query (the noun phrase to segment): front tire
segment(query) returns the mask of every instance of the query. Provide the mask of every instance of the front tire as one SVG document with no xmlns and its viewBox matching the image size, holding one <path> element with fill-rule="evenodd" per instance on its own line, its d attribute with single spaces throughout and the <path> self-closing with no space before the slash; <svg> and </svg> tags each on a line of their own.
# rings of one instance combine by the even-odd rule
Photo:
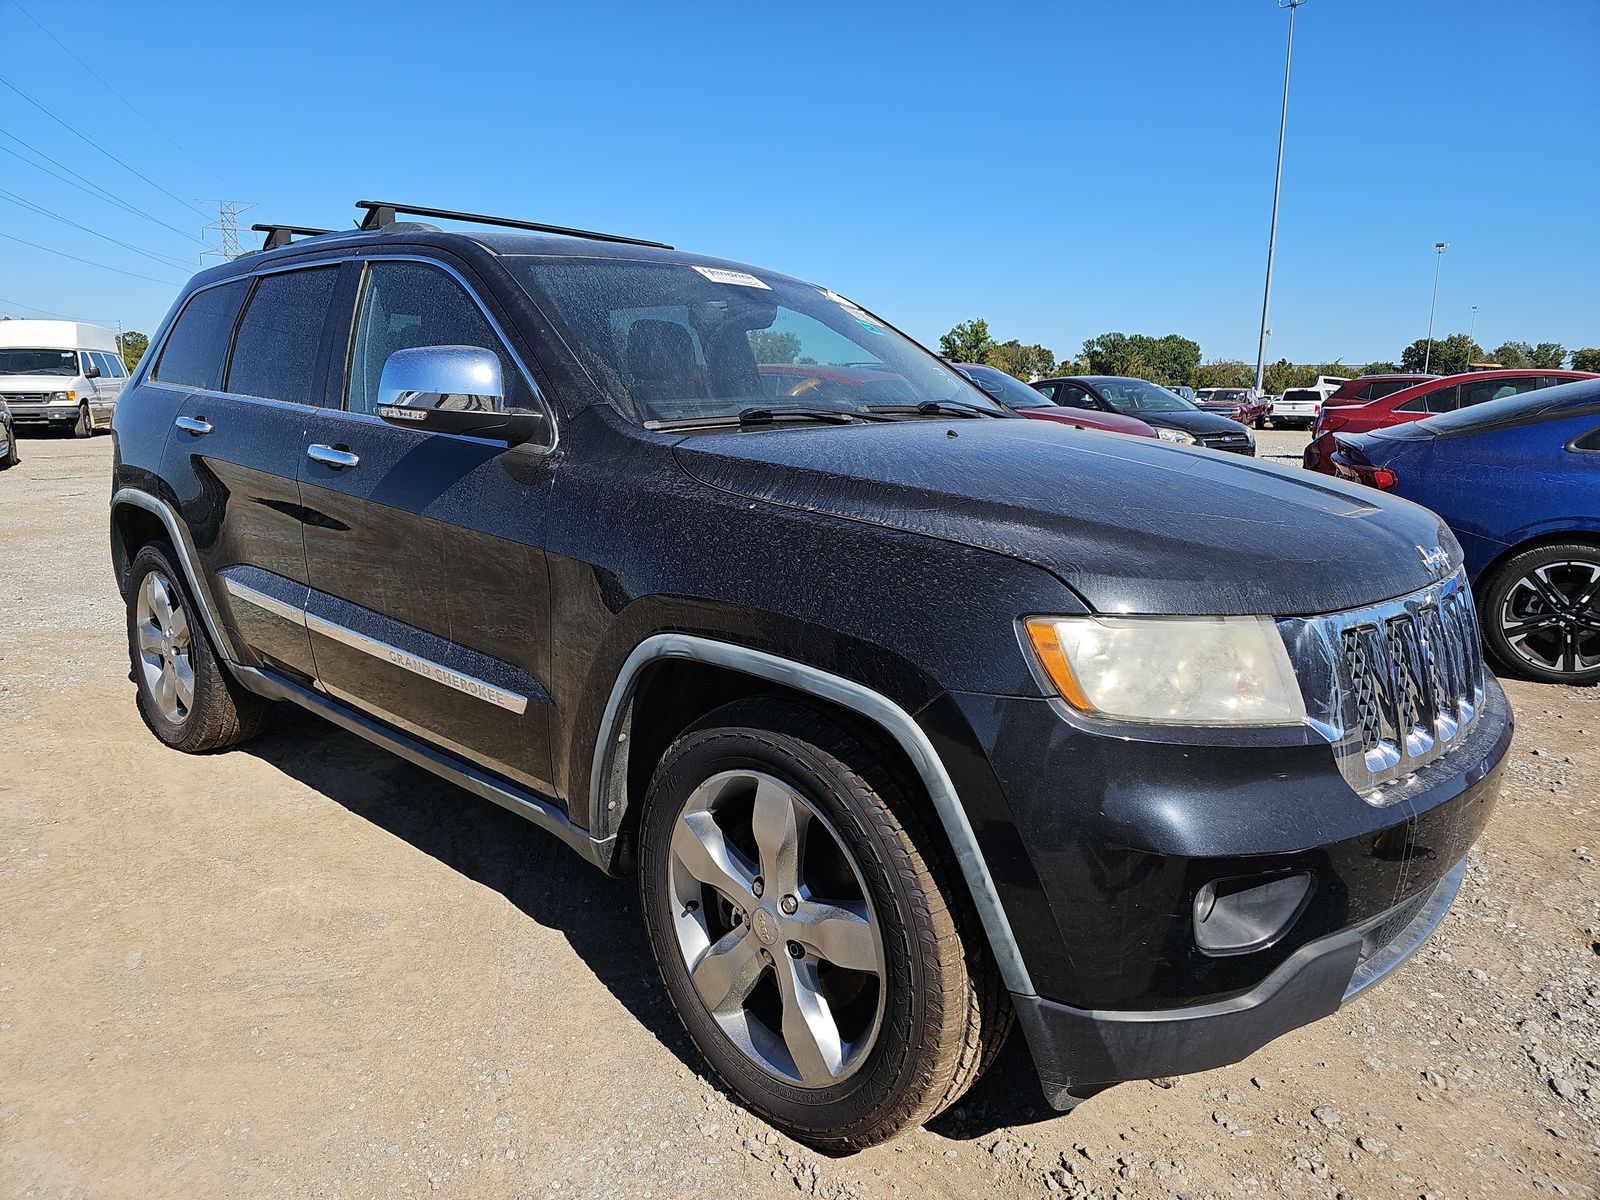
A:
<svg viewBox="0 0 1600 1200">
<path fill-rule="evenodd" d="M 667 991 L 693 1041 L 719 1075 L 768 1121 L 802 1140 L 840 1149 L 870 1146 L 934 1116 L 961 1096 L 986 1068 L 1010 1029 L 1011 1009 L 939 836 L 889 756 L 828 715 L 775 696 L 738 702 L 711 713 L 670 746 L 650 785 L 640 831 L 640 885 L 646 926 Z"/>
<path fill-rule="evenodd" d="M 1540 546 L 1514 555 L 1492 572 L 1478 598 L 1485 648 L 1501 667 L 1534 681 L 1586 686 L 1600 682 L 1600 546 L 1580 543 Z"/>
<path fill-rule="evenodd" d="M 150 543 L 141 548 L 130 566 L 126 595 L 129 650 L 139 712 L 147 726 L 164 744 L 191 754 L 208 752 L 248 740 L 260 731 L 270 707 L 265 700 L 245 690 L 228 674 L 212 646 L 166 544 Z"/>
<path fill-rule="evenodd" d="M 0 469 L 10 468 L 19 464 L 21 460 L 17 446 L 15 429 L 12 427 L 7 430 L 7 450 L 4 456 L 0 458 Z"/>
<path fill-rule="evenodd" d="M 78 417 L 72 428 L 72 436 L 76 438 L 89 438 L 93 436 L 94 428 L 92 414 L 88 403 L 80 404 Z"/>
</svg>

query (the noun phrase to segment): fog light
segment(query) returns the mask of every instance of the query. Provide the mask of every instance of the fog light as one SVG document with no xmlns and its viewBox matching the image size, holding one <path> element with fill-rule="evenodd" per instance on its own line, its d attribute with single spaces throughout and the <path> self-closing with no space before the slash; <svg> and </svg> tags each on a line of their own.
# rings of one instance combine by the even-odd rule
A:
<svg viewBox="0 0 1600 1200">
<path fill-rule="evenodd" d="M 1205 953 L 1219 955 L 1244 953 L 1264 948 L 1277 940 L 1300 915 L 1311 892 L 1313 878 L 1309 873 L 1298 872 L 1266 879 L 1257 876 L 1220 879 L 1205 884 L 1196 895 L 1193 907 L 1193 921 L 1197 945 Z"/>
</svg>

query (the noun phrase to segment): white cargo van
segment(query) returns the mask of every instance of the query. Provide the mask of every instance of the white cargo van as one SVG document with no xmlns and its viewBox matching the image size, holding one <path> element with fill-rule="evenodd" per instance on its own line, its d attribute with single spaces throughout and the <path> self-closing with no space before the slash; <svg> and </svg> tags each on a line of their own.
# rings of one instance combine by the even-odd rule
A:
<svg viewBox="0 0 1600 1200">
<path fill-rule="evenodd" d="M 89 437 L 98 429 L 109 429 L 116 402 L 129 375 L 118 352 L 116 335 L 102 327 L 73 321 L 0 319 L 0 397 L 10 409 L 17 428 L 54 426 L 71 429 L 75 436 Z"/>
</svg>

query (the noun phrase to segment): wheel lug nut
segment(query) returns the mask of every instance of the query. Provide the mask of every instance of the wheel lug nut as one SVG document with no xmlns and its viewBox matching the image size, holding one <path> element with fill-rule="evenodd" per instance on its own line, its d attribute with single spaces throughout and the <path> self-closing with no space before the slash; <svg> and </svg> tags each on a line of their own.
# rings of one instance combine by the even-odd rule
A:
<svg viewBox="0 0 1600 1200">
<path fill-rule="evenodd" d="M 800 943 L 794 941 L 790 941 L 787 946 L 789 954 L 793 958 L 798 959 L 802 958 L 804 954 L 804 950 Z"/>
<path fill-rule="evenodd" d="M 764 889 L 764 881 L 762 877 L 756 876 L 752 883 L 752 890 L 754 895 L 759 898 L 763 895 Z"/>
<path fill-rule="evenodd" d="M 760 952 L 761 957 L 764 962 L 770 965 L 773 963 L 773 957 L 769 950 L 763 949 Z"/>
<path fill-rule="evenodd" d="M 780 906 L 783 912 L 788 915 L 794 914 L 797 910 L 798 906 L 798 902 L 795 896 L 791 895 L 785 895 L 780 902 Z"/>
</svg>

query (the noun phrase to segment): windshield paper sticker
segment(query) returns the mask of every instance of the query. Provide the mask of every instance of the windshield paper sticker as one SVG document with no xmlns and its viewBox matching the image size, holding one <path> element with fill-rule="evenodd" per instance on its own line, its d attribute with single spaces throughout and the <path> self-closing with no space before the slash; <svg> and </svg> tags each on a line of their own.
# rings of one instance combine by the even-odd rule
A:
<svg viewBox="0 0 1600 1200">
<path fill-rule="evenodd" d="M 863 309 L 852 301 L 838 294 L 826 289 L 819 289 L 820 295 L 844 308 L 861 326 L 875 333 L 882 333 L 879 322 Z"/>
<path fill-rule="evenodd" d="M 720 268 L 695 265 L 691 268 L 710 281 L 726 284 L 770 290 L 768 285 L 752 274 Z"/>
</svg>

